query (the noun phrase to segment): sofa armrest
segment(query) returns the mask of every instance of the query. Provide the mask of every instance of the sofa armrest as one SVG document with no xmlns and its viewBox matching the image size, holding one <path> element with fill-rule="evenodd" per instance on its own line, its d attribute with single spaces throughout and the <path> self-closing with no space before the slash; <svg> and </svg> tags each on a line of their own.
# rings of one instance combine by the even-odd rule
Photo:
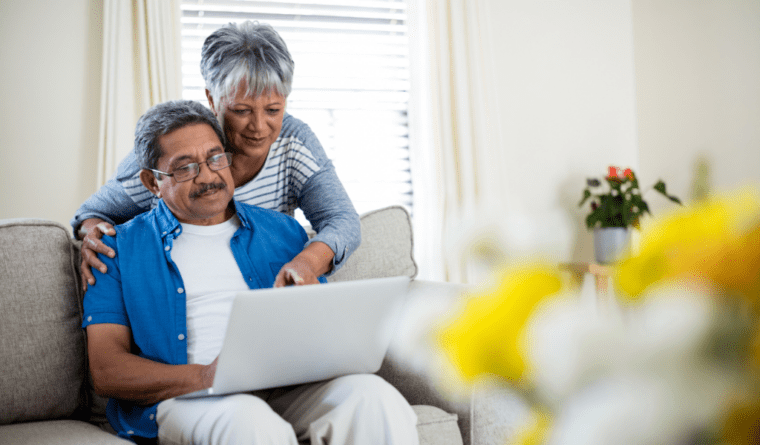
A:
<svg viewBox="0 0 760 445">
<path fill-rule="evenodd" d="M 423 362 L 428 356 L 416 363 L 409 357 L 415 347 L 409 348 L 407 342 L 420 339 L 432 320 L 438 320 L 450 317 L 470 285 L 416 280 L 411 283 L 408 306 L 413 312 L 407 320 L 403 320 L 388 356 L 384 362 L 379 374 L 396 387 L 412 405 L 432 405 L 459 416 L 458 423 L 465 444 L 476 445 L 502 445 L 514 438 L 527 419 L 529 409 L 522 398 L 507 387 L 493 380 L 479 384 L 471 393 L 447 397 L 431 377 L 420 370 L 431 365 Z M 422 310 L 425 315 L 419 315 Z"/>
<path fill-rule="evenodd" d="M 412 405 L 431 405 L 458 416 L 458 425 L 465 445 L 471 444 L 472 415 L 469 395 L 460 393 L 455 396 L 442 390 L 441 383 L 435 379 L 442 376 L 430 374 L 430 364 L 434 354 L 430 354 L 427 338 L 427 331 L 429 323 L 444 316 L 453 308 L 468 286 L 459 284 L 418 280 L 411 281 L 405 312 L 400 322 L 388 354 L 378 374 L 395 386 Z"/>
<path fill-rule="evenodd" d="M 55 222 L 38 219 L 9 219 L 0 221 L 0 326 L 0 395 L 0 424 L 80 416 L 80 410 L 86 405 L 82 389 L 85 376 L 85 339 L 81 327 L 80 284 L 78 272 L 77 253 L 71 243 L 67 228 Z"/>
<path fill-rule="evenodd" d="M 463 441 L 464 445 L 470 445 L 469 439 L 471 426 L 469 404 L 456 402 L 443 397 L 427 376 L 415 372 L 403 363 L 395 359 L 392 355 L 387 355 L 377 374 L 394 386 L 406 399 L 410 405 L 429 405 L 457 415 L 457 422 Z"/>
<path fill-rule="evenodd" d="M 527 420 L 529 412 L 529 408 L 523 399 L 506 387 L 496 386 L 492 384 L 485 384 L 473 392 L 471 399 L 471 406 L 472 420 L 471 431 L 472 445 L 503 445 L 512 441 Z"/>
</svg>

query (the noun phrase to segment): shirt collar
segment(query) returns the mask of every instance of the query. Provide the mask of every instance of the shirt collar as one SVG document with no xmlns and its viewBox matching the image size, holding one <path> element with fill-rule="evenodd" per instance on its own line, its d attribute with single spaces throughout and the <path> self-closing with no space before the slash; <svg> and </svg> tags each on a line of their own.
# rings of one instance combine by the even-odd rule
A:
<svg viewBox="0 0 760 445">
<path fill-rule="evenodd" d="M 156 209 L 156 218 L 158 226 L 163 238 L 175 232 L 178 236 L 181 232 L 181 225 L 177 219 L 162 199 L 159 199 L 157 208 Z M 241 222 L 241 226 L 249 230 L 251 229 L 251 224 L 245 212 L 238 212 L 237 202 L 233 198 L 232 203 L 235 212 Z"/>
<path fill-rule="evenodd" d="M 242 212 L 238 211 L 238 208 L 236 200 L 232 199 L 232 204 L 234 208 L 235 213 L 238 217 L 241 223 L 241 226 L 249 230 L 252 230 L 252 221 L 249 220 L 248 215 L 246 212 Z"/>
<path fill-rule="evenodd" d="M 156 221 L 163 238 L 177 230 L 181 230 L 181 226 L 179 222 L 165 203 L 163 199 L 159 199 L 156 211 Z"/>
</svg>

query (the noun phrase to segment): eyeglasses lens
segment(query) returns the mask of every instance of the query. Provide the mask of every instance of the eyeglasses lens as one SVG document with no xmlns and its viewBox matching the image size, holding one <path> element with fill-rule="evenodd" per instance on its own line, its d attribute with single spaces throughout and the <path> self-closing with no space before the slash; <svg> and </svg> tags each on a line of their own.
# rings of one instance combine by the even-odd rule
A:
<svg viewBox="0 0 760 445">
<path fill-rule="evenodd" d="M 231 165 L 231 156 L 228 152 L 223 154 L 217 155 L 212 157 L 207 160 L 207 163 L 212 170 L 220 170 L 227 167 Z"/>
<path fill-rule="evenodd" d="M 177 169 L 173 173 L 174 179 L 178 182 L 183 182 L 188 181 L 198 176 L 200 172 L 200 165 L 196 163 L 192 163 Z M 217 171 L 230 166 L 232 157 L 231 153 L 224 153 L 222 154 L 216 155 L 209 158 L 205 162 L 211 170 Z"/>
</svg>

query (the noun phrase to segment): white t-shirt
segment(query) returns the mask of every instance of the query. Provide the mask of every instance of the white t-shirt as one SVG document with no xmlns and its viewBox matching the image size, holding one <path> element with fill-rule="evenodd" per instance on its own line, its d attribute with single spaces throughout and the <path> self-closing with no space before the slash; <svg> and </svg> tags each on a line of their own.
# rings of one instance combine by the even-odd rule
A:
<svg viewBox="0 0 760 445">
<path fill-rule="evenodd" d="M 187 351 L 189 364 L 210 364 L 220 352 L 227 326 L 234 295 L 239 291 L 249 289 L 235 260 L 230 245 L 232 237 L 241 224 L 236 214 L 226 222 L 211 226 L 203 226 L 181 223 L 182 233 L 174 240 L 172 258 L 178 268 L 184 284 L 187 308 Z"/>
</svg>

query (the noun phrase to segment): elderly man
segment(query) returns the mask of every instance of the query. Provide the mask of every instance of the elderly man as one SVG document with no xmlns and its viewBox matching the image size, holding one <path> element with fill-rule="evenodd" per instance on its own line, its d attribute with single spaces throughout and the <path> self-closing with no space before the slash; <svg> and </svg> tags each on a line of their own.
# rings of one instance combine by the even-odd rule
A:
<svg viewBox="0 0 760 445">
<path fill-rule="evenodd" d="M 115 237 L 106 236 L 103 241 L 118 254 L 113 258 L 101 255 L 107 269 L 87 291 L 84 304 L 91 372 L 97 392 L 110 398 L 107 410 L 108 420 L 120 436 L 136 440 L 158 437 L 161 444 L 291 444 L 311 440 L 311 444 L 417 444 L 415 413 L 394 387 L 375 375 L 351 375 L 324 382 L 197 400 L 177 400 L 173 397 L 211 386 L 234 293 L 243 289 L 271 287 L 280 268 L 301 252 L 308 238 L 298 223 L 290 216 L 233 201 L 234 184 L 229 167 L 233 156 L 224 150 L 224 134 L 212 112 L 194 101 L 173 101 L 151 108 L 137 123 L 134 153 L 141 163 L 140 179 L 146 188 L 160 199 L 157 207 L 116 228 Z"/>
</svg>

